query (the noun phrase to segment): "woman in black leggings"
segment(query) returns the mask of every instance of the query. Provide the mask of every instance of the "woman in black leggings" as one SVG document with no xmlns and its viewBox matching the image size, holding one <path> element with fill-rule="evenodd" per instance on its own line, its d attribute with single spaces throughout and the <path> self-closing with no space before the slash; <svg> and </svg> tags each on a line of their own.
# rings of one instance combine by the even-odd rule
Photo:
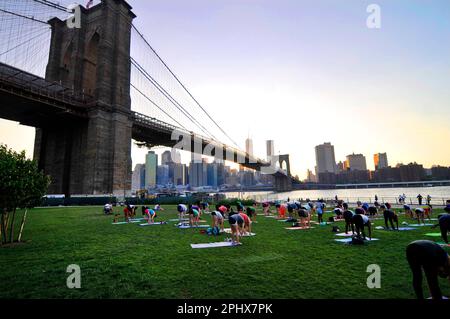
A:
<svg viewBox="0 0 450 319">
<path fill-rule="evenodd" d="M 386 205 L 382 205 L 381 208 L 384 217 L 386 230 L 387 229 L 389 229 L 388 222 L 388 220 L 393 230 L 398 230 L 399 228 L 398 217 L 395 213 L 395 212 L 387 208 Z M 396 223 L 396 227 L 394 226 L 394 222 Z"/>
<path fill-rule="evenodd" d="M 352 222 L 352 217 L 355 215 L 354 212 L 350 211 L 347 203 L 344 203 L 343 205 L 344 211 L 343 215 L 345 222 L 345 234 L 348 234 L 349 231 L 352 230 L 352 234 L 355 234 L 354 224 L 353 226 Z"/>
<path fill-rule="evenodd" d="M 432 298 L 434 299 L 441 300 L 442 296 L 438 281 L 438 275 L 442 278 L 450 278 L 450 258 L 445 250 L 439 245 L 431 241 L 423 240 L 418 240 L 409 244 L 406 249 L 406 256 L 413 275 L 413 285 L 417 299 L 424 299 L 422 287 L 422 267 L 425 273 Z"/>
<path fill-rule="evenodd" d="M 366 236 L 364 230 L 365 226 L 366 228 L 367 226 L 370 240 L 372 237 L 371 223 L 369 219 L 366 215 L 359 214 L 355 214 L 352 218 L 352 223 L 354 226 L 358 237 L 360 237 L 360 236 L 362 232 L 362 237 L 365 241 L 366 240 Z"/>
</svg>

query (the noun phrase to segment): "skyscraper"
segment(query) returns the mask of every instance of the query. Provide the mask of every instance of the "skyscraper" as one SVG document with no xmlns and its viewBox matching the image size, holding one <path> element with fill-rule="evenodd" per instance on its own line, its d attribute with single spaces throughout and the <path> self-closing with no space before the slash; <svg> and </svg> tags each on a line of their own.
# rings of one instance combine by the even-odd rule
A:
<svg viewBox="0 0 450 319">
<path fill-rule="evenodd" d="M 322 173 L 337 173 L 337 164 L 336 166 L 334 147 L 331 143 L 325 143 L 315 147 L 316 163 L 316 176 Z"/>
<path fill-rule="evenodd" d="M 175 186 L 182 185 L 186 185 L 187 182 L 186 177 L 187 176 L 186 171 L 186 166 L 185 164 L 181 164 L 175 163 L 174 166 L 174 173 L 173 182 Z"/>
<path fill-rule="evenodd" d="M 245 143 L 246 145 L 246 152 L 248 155 L 253 156 L 254 155 L 253 142 L 251 138 L 247 138 Z"/>
<path fill-rule="evenodd" d="M 168 165 L 173 162 L 172 160 L 171 151 L 164 151 L 166 152 L 162 153 L 161 158 L 161 165 Z"/>
<path fill-rule="evenodd" d="M 353 171 L 357 170 L 362 171 L 366 171 L 367 169 L 367 165 L 365 156 L 361 154 L 356 154 L 352 154 L 347 156 L 346 159 L 346 166 L 347 166 L 349 170 Z"/>
<path fill-rule="evenodd" d="M 145 188 L 145 165 L 143 164 L 136 164 L 134 171 L 133 169 L 132 178 L 132 191 L 134 191 L 141 190 Z"/>
<path fill-rule="evenodd" d="M 379 153 L 374 155 L 374 160 L 375 170 L 383 169 L 388 167 L 388 163 L 387 154 L 385 153 Z"/>
<path fill-rule="evenodd" d="M 153 188 L 156 186 L 156 182 L 158 162 L 158 156 L 155 152 L 151 151 L 150 150 L 146 156 L 145 169 L 145 189 Z"/>
<path fill-rule="evenodd" d="M 191 161 L 189 168 L 189 185 L 192 187 L 197 187 L 206 186 L 207 184 L 207 164 L 205 159 L 203 159 L 202 162 Z"/>
<path fill-rule="evenodd" d="M 166 186 L 168 183 L 169 185 L 169 165 L 159 165 L 157 168 L 157 185 L 159 185 Z"/>
<path fill-rule="evenodd" d="M 275 155 L 274 146 L 274 141 L 272 140 L 268 140 L 266 141 L 267 155 L 267 160 L 270 161 L 271 161 L 271 158 Z"/>
</svg>

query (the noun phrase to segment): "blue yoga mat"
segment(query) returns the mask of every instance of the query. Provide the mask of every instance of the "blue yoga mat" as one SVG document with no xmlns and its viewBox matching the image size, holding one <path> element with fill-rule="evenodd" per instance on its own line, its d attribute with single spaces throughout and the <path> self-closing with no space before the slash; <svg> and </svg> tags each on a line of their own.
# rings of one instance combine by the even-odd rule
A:
<svg viewBox="0 0 450 319">
<path fill-rule="evenodd" d="M 168 224 L 165 222 L 153 222 L 155 223 L 152 223 L 148 224 L 150 223 L 139 224 L 139 226 L 144 226 L 142 227 L 147 226 L 162 225 Z"/>
<path fill-rule="evenodd" d="M 343 243 L 348 243 L 352 241 L 352 238 L 346 238 L 344 239 L 334 239 L 335 241 Z M 370 240 L 367 238 L 366 242 L 367 241 L 377 241 L 380 239 L 374 238 L 373 238 Z"/>
</svg>

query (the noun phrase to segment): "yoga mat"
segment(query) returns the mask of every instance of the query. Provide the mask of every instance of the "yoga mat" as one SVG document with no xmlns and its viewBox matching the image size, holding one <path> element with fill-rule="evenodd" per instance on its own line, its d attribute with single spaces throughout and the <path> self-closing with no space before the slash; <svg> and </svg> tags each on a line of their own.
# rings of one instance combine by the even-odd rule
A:
<svg viewBox="0 0 450 319">
<path fill-rule="evenodd" d="M 130 219 L 131 222 L 140 222 L 145 220 L 145 218 L 139 218 L 135 219 Z"/>
<path fill-rule="evenodd" d="M 425 235 L 425 236 L 436 237 L 441 237 L 441 234 L 439 233 L 428 233 L 426 234 Z"/>
<path fill-rule="evenodd" d="M 249 237 L 254 236 L 257 234 L 255 233 L 250 233 L 246 232 L 245 235 L 241 236 L 244 237 Z M 232 233 L 231 228 L 225 228 L 224 231 L 225 233 L 230 234 Z"/>
<path fill-rule="evenodd" d="M 208 228 L 211 226 L 205 225 L 194 226 L 186 225 L 181 225 L 183 226 L 178 226 L 178 228 L 183 229 L 198 228 Z"/>
<path fill-rule="evenodd" d="M 151 224 L 147 223 L 141 224 L 138 225 L 141 226 L 147 226 L 160 225 L 164 225 L 168 223 L 162 222 L 155 222 Z"/>
<path fill-rule="evenodd" d="M 410 224 L 407 226 L 417 227 L 432 226 L 434 226 L 434 224 Z"/>
<path fill-rule="evenodd" d="M 167 221 L 174 222 L 180 221 L 183 222 L 189 222 L 189 219 L 180 219 L 182 220 L 178 219 L 170 219 Z"/>
<path fill-rule="evenodd" d="M 191 244 L 191 247 L 195 249 L 211 248 L 226 247 L 235 247 L 243 244 L 241 243 L 237 244 L 230 242 L 217 242 L 215 243 L 197 244 Z"/>
<path fill-rule="evenodd" d="M 277 216 L 273 215 L 267 215 L 269 216 L 265 216 L 263 217 L 270 218 L 277 218 Z"/>
<path fill-rule="evenodd" d="M 278 222 L 286 222 L 289 220 L 287 219 L 277 219 Z"/>
<path fill-rule="evenodd" d="M 350 237 L 354 234 L 350 233 L 347 234 L 343 233 L 337 233 L 336 236 L 349 237 Z"/>
<path fill-rule="evenodd" d="M 398 231 L 404 231 L 417 230 L 417 228 L 409 227 L 400 227 L 399 226 Z M 387 230 L 384 226 L 378 226 L 376 227 L 375 228 L 375 229 L 380 230 L 393 231 L 392 228 L 388 228 Z M 398 230 L 393 230 L 396 231 Z"/>
<path fill-rule="evenodd" d="M 137 223 L 141 221 L 131 221 L 129 222 L 123 222 L 111 223 L 114 225 L 121 225 L 126 224 Z"/>
<path fill-rule="evenodd" d="M 288 227 L 290 228 L 286 228 L 284 229 L 291 230 L 303 230 L 314 229 L 314 227 L 306 228 L 308 227 Z"/>
<path fill-rule="evenodd" d="M 352 239 L 350 238 L 347 238 L 343 239 L 334 239 L 335 241 L 343 243 L 348 243 L 352 241 Z M 380 239 L 372 238 L 371 240 L 367 239 L 366 241 L 377 241 Z"/>
</svg>

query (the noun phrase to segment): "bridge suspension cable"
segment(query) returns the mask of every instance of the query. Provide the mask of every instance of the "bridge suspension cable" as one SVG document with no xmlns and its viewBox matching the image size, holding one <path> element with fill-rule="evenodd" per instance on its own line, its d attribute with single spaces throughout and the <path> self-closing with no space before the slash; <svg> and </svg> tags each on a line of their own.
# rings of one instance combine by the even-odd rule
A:
<svg viewBox="0 0 450 319">
<path fill-rule="evenodd" d="M 137 28 L 133 23 L 132 25 L 133 29 L 144 42 L 146 45 L 152 52 L 169 73 L 187 94 L 190 98 L 195 104 L 207 117 L 222 133 L 226 138 L 232 142 L 236 147 L 241 148 L 237 144 L 227 133 L 217 122 L 195 98 L 187 88 L 180 80 L 150 44 L 146 39 L 143 34 Z M 214 136 L 213 139 L 217 139 Z"/>
<path fill-rule="evenodd" d="M 171 95 L 140 65 L 137 61 L 131 58 L 132 63 L 138 70 L 146 78 L 156 87 L 158 91 L 174 105 L 184 115 L 195 125 L 201 129 L 204 133 L 215 139 L 214 135 L 210 132 L 197 120 Z"/>
<path fill-rule="evenodd" d="M 151 45 L 135 25 L 131 23 L 131 27 L 135 34 L 132 38 L 132 43 L 139 39 L 145 44 L 140 53 L 132 44 L 132 51 L 143 57 L 142 61 L 133 54 L 130 61 L 132 66 L 132 78 L 131 87 L 146 103 L 150 102 L 159 111 L 161 115 L 182 128 L 193 127 L 212 139 L 218 141 L 217 135 L 213 132 L 220 132 L 221 138 L 228 140 L 238 148 L 240 148 L 226 131 L 198 101 Z M 46 21 L 53 17 L 63 19 L 67 18 L 68 11 L 62 4 L 48 0 L 3 0 L 0 4 L 0 37 L 7 40 L 0 43 L 0 61 L 15 66 L 28 72 L 43 76 L 48 58 L 50 39 L 50 29 Z M 144 63 L 146 59 L 152 59 L 149 64 Z M 62 2 L 69 4 L 70 0 L 62 0 Z M 42 43 L 47 43 L 43 48 Z M 147 54 L 150 49 L 151 55 Z M 149 112 L 148 108 L 144 113 Z"/>
</svg>

